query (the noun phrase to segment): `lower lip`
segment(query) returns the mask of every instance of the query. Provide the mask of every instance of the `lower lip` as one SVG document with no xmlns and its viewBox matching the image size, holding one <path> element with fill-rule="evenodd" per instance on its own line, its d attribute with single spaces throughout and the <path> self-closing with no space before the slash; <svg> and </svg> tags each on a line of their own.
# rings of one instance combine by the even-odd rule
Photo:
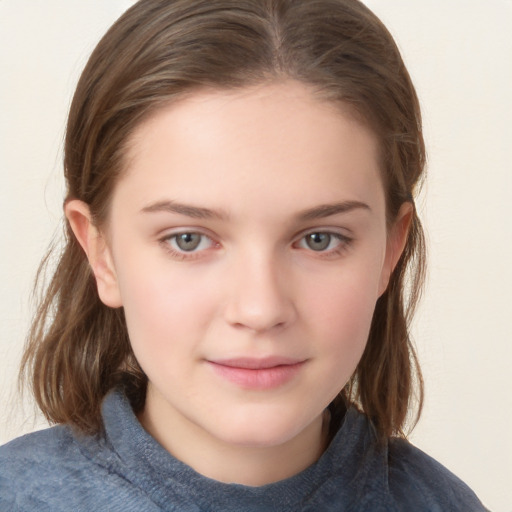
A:
<svg viewBox="0 0 512 512">
<path fill-rule="evenodd" d="M 245 389 L 260 390 L 267 390 L 280 387 L 292 380 L 300 370 L 304 363 L 303 361 L 295 364 L 277 366 L 268 368 L 252 369 L 228 366 L 212 362 L 208 362 L 214 371 L 223 378 Z"/>
</svg>

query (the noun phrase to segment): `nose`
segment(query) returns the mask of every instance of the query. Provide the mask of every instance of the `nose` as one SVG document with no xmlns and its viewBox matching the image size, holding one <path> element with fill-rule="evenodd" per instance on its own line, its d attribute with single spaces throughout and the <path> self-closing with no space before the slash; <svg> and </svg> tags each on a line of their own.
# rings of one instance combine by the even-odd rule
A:
<svg viewBox="0 0 512 512">
<path fill-rule="evenodd" d="M 230 277 L 229 296 L 226 304 L 225 315 L 226 321 L 234 327 L 247 329 L 256 332 L 262 332 L 284 327 L 292 323 L 296 316 L 295 302 L 292 291 L 291 280 L 289 275 L 275 256 L 252 253 L 241 258 L 230 270 Z"/>
</svg>

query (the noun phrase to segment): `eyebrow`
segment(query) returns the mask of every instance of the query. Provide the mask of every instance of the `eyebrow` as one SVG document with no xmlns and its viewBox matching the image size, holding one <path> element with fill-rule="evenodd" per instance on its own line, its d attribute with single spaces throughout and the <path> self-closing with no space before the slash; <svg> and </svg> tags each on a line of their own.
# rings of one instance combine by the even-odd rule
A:
<svg viewBox="0 0 512 512">
<path fill-rule="evenodd" d="M 214 210 L 207 208 L 188 205 L 169 200 L 163 200 L 151 204 L 140 210 L 145 213 L 163 212 L 174 213 L 197 219 L 210 219 L 212 218 L 224 220 L 229 216 L 224 212 L 219 210 Z M 365 203 L 358 201 L 346 201 L 321 205 L 302 211 L 296 216 L 299 221 L 307 221 L 320 219 L 339 214 L 343 214 L 360 209 L 371 211 L 371 208 Z"/>
<path fill-rule="evenodd" d="M 368 204 L 358 201 L 346 201 L 328 204 L 325 204 L 305 210 L 299 213 L 297 217 L 300 221 L 315 220 L 335 215 L 347 213 L 356 210 L 361 209 L 371 211 L 371 209 Z"/>
<path fill-rule="evenodd" d="M 210 219 L 212 218 L 223 219 L 227 218 L 227 214 L 221 211 L 179 203 L 171 200 L 163 200 L 151 204 L 141 209 L 141 211 L 145 213 L 162 212 L 174 213 L 198 219 Z"/>
</svg>

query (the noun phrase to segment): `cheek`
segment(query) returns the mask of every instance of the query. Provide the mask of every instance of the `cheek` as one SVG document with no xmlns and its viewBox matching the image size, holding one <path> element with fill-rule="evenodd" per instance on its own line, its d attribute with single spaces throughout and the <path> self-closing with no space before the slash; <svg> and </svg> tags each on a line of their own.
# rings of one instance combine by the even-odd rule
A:
<svg viewBox="0 0 512 512">
<path fill-rule="evenodd" d="M 324 342 L 319 346 L 317 354 L 324 364 L 320 369 L 322 382 L 321 387 L 329 403 L 343 389 L 353 375 L 364 352 L 367 342 L 375 303 L 367 297 L 350 293 L 339 293 L 330 304 L 331 305 L 317 311 L 318 316 L 322 318 L 323 331 L 317 334 L 317 339 Z"/>
<path fill-rule="evenodd" d="M 325 340 L 336 351 L 348 356 L 353 351 L 362 353 L 367 340 L 375 306 L 376 300 L 373 295 L 367 295 L 358 290 L 353 292 L 349 289 L 345 289 L 336 293 L 332 292 L 316 303 L 315 315 L 318 320 L 318 327 L 324 334 L 318 337 Z"/>
<path fill-rule="evenodd" d="M 332 357 L 332 366 L 343 367 L 345 378 L 348 379 L 357 365 L 366 345 L 378 295 L 378 288 L 379 272 L 368 271 L 368 267 L 362 266 L 356 268 L 346 268 L 335 275 L 331 275 L 329 280 L 323 283 L 317 282 L 314 289 L 315 293 L 311 294 L 308 301 L 304 305 L 305 310 L 309 311 L 308 315 L 315 330 L 315 337 L 322 344 L 318 347 Z"/>
<path fill-rule="evenodd" d="M 166 259 L 132 254 L 129 260 L 124 259 L 118 273 L 120 288 L 128 331 L 132 348 L 136 358 L 146 375 L 155 383 L 160 382 L 162 387 L 166 387 L 170 379 L 176 383 L 184 379 L 193 378 L 197 369 L 195 362 L 204 356 L 204 342 L 219 311 L 221 283 L 207 267 L 203 269 L 196 267 L 191 271 L 189 267 L 171 262 Z"/>
<path fill-rule="evenodd" d="M 137 265 L 138 260 L 134 259 L 126 263 L 118 274 L 119 285 L 129 334 L 132 346 L 141 365 L 146 357 L 152 356 L 153 358 L 179 352 L 181 346 L 180 341 L 186 341 L 188 347 L 192 349 L 197 341 L 202 327 L 212 313 L 212 299 L 208 294 L 209 288 L 199 283 L 180 271 L 171 272 L 168 265 L 163 262 L 145 266 Z"/>
</svg>

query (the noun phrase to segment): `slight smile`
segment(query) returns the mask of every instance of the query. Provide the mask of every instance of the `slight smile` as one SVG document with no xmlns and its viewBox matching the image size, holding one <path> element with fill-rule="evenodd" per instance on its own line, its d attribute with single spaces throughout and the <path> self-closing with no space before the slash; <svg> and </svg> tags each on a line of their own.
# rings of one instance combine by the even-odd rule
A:
<svg viewBox="0 0 512 512">
<path fill-rule="evenodd" d="M 283 357 L 274 356 L 262 359 L 254 358 L 240 358 L 221 360 L 208 360 L 207 362 L 217 375 L 245 389 L 256 390 L 267 390 L 279 387 L 291 381 L 305 364 L 307 360 L 301 360 Z"/>
</svg>

